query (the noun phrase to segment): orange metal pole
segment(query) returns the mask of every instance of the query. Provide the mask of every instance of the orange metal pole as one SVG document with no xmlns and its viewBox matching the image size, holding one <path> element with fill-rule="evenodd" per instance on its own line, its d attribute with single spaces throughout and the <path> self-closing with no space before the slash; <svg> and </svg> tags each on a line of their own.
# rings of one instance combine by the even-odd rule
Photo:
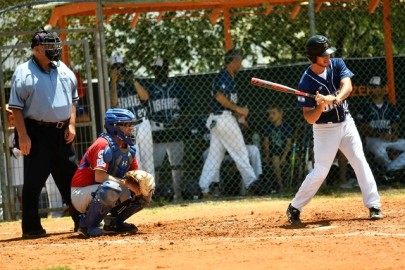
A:
<svg viewBox="0 0 405 270">
<path fill-rule="evenodd" d="M 232 37 L 230 32 L 231 26 L 230 12 L 229 9 L 224 9 L 224 26 L 225 44 L 225 48 L 226 50 L 230 50 L 232 47 Z"/>
<path fill-rule="evenodd" d="M 383 5 L 384 27 L 384 35 L 385 43 L 386 61 L 387 77 L 388 93 L 388 98 L 390 102 L 394 105 L 396 105 L 395 86 L 394 71 L 393 58 L 392 41 L 392 37 L 390 17 L 390 4 L 389 0 L 383 0 Z"/>
<path fill-rule="evenodd" d="M 62 60 L 68 67 L 70 66 L 70 62 L 68 50 L 68 46 L 67 45 L 63 45 L 62 48 Z M 59 25 L 60 29 L 66 29 L 66 18 L 67 17 L 63 16 L 59 18 Z M 60 36 L 61 40 L 65 41 L 67 36 L 67 34 L 65 33 L 61 33 Z"/>
</svg>

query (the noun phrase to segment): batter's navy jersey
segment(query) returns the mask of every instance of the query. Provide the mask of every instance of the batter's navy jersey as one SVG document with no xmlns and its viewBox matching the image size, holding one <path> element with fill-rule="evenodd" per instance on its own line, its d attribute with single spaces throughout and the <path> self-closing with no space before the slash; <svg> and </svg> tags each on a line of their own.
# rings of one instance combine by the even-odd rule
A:
<svg viewBox="0 0 405 270">
<path fill-rule="evenodd" d="M 155 80 L 148 89 L 149 91 L 149 103 L 151 115 L 151 118 L 153 121 L 167 125 L 171 125 L 176 123 L 180 116 L 181 112 L 187 105 L 187 100 L 186 93 L 183 88 L 179 83 L 174 80 L 170 80 L 168 83 L 162 84 L 158 84 Z"/>
<path fill-rule="evenodd" d="M 147 116 L 146 103 L 147 102 L 142 101 L 139 96 L 133 83 L 118 82 L 117 86 L 118 105 L 119 106 L 117 107 L 126 109 L 130 111 L 135 115 L 136 119 L 140 119 L 145 117 Z"/>
<path fill-rule="evenodd" d="M 317 91 L 323 95 L 332 95 L 337 96 L 340 90 L 340 84 L 341 80 L 348 77 L 350 78 L 355 75 L 346 67 L 344 61 L 340 58 L 331 58 L 329 66 L 326 69 L 326 80 L 313 72 L 309 66 L 300 79 L 298 90 L 315 95 Z M 328 123 L 335 123 L 344 122 L 347 113 L 349 113 L 347 101 L 345 100 L 338 106 L 331 104 L 325 107 L 324 110 L 319 118 L 316 122 L 317 124 Z M 316 107 L 316 101 L 312 98 L 298 96 L 298 105 L 302 107 Z"/>
<path fill-rule="evenodd" d="M 212 109 L 212 113 L 219 112 L 226 110 L 230 110 L 229 109 L 223 106 L 217 101 L 215 96 L 217 92 L 221 92 L 232 102 L 236 104 L 237 104 L 238 100 L 236 85 L 234 80 L 230 73 L 225 69 L 222 69 L 218 74 L 214 80 L 212 92 L 212 105 L 213 111 Z"/>
<path fill-rule="evenodd" d="M 264 127 L 263 133 L 264 137 L 265 137 L 269 138 L 270 144 L 270 153 L 272 153 L 275 155 L 279 155 L 283 153 L 286 144 L 286 140 L 288 139 L 292 139 L 293 135 L 293 128 L 288 123 L 284 122 L 278 127 L 277 127 L 273 124 L 269 122 L 267 122 Z"/>
<path fill-rule="evenodd" d="M 365 110 L 357 115 L 359 122 L 368 124 L 372 129 L 379 131 L 377 132 L 391 133 L 391 128 L 394 123 L 399 123 L 400 117 L 395 107 L 388 103 L 384 103 L 380 108 L 373 102 L 368 105 Z"/>
</svg>

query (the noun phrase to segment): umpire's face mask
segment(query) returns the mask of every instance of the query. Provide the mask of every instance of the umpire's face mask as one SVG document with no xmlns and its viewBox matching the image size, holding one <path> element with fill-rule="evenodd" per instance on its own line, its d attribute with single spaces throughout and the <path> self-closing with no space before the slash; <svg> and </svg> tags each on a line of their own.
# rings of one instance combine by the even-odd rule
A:
<svg viewBox="0 0 405 270">
<path fill-rule="evenodd" d="M 62 48 L 60 39 L 59 38 L 56 33 L 48 33 L 43 42 L 39 43 L 44 46 L 45 50 L 45 54 L 47 58 L 51 61 L 55 61 L 56 62 L 60 60 Z"/>
</svg>

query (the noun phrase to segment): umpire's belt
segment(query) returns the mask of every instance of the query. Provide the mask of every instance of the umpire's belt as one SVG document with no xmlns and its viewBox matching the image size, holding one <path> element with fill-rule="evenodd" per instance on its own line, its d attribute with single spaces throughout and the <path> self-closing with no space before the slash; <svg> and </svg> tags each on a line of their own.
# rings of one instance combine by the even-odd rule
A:
<svg viewBox="0 0 405 270">
<path fill-rule="evenodd" d="M 39 121 L 32 119 L 28 119 L 31 121 L 35 123 L 36 125 L 44 127 L 50 127 L 54 128 L 61 129 L 65 127 L 69 124 L 70 120 L 70 118 L 64 121 L 54 122 L 49 122 Z"/>
</svg>

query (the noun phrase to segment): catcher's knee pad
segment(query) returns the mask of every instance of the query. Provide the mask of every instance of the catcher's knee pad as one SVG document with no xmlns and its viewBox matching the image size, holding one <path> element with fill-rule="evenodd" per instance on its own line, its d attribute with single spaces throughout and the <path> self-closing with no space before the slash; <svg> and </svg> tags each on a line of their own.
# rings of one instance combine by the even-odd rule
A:
<svg viewBox="0 0 405 270">
<path fill-rule="evenodd" d="M 100 204 L 113 207 L 116 203 L 119 198 L 122 191 L 122 189 L 120 185 L 116 182 L 112 181 L 104 181 L 100 186 L 98 190 L 96 191 L 95 198 Z"/>
</svg>

